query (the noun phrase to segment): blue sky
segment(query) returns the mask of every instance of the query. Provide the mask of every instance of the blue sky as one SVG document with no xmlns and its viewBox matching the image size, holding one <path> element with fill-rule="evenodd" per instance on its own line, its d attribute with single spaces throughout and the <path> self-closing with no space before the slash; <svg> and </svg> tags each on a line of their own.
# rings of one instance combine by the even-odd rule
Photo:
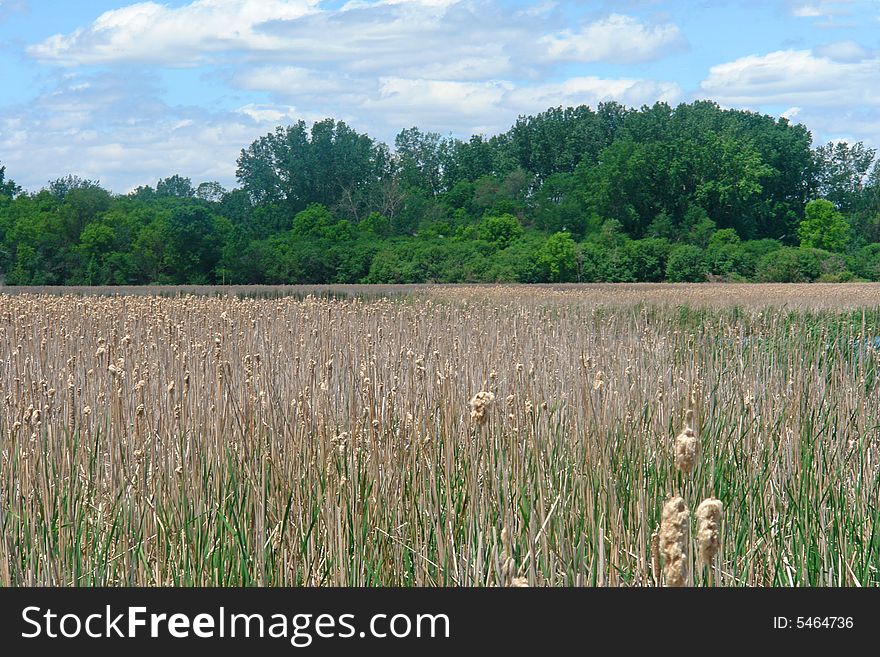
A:
<svg viewBox="0 0 880 657">
<path fill-rule="evenodd" d="M 178 172 L 198 182 L 216 180 L 229 187 L 235 186 L 235 161 L 240 150 L 278 125 L 332 116 L 391 144 L 398 130 L 412 126 L 461 137 L 505 131 L 519 115 L 535 113 L 552 106 L 590 104 L 612 99 L 636 107 L 661 100 L 673 104 L 709 97 L 722 105 L 786 116 L 809 127 L 817 144 L 833 140 L 861 141 L 880 148 L 880 0 L 681 0 L 677 2 L 560 0 L 183 0 L 172 2 L 127 2 L 123 0 L 0 0 L 0 162 L 15 181 L 33 191 L 68 173 L 96 180 L 119 193 Z"/>
</svg>

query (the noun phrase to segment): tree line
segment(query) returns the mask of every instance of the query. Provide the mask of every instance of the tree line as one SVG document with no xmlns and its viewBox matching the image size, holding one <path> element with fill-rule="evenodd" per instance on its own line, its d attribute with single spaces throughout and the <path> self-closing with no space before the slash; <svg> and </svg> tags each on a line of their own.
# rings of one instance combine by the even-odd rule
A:
<svg viewBox="0 0 880 657">
<path fill-rule="evenodd" d="M 280 127 L 240 151 L 235 190 L 174 175 L 124 195 L 114 195 L 97 182 L 71 175 L 50 182 L 38 192 L 24 193 L 0 165 L 0 279 L 11 285 L 386 283 L 456 282 L 811 281 L 880 280 L 880 168 L 873 149 L 841 142 L 813 148 L 810 131 L 787 120 L 699 101 L 674 107 L 661 103 L 632 110 L 617 103 L 550 109 L 534 116 L 523 116 L 503 135 L 459 139 L 411 128 L 400 131 L 392 147 L 333 119 Z"/>
</svg>

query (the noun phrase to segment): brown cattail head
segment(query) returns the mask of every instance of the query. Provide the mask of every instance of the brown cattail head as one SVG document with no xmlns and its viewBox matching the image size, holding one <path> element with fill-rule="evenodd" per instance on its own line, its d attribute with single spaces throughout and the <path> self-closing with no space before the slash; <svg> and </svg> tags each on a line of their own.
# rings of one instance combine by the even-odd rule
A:
<svg viewBox="0 0 880 657">
<path fill-rule="evenodd" d="M 699 505 L 696 512 L 698 526 L 697 541 L 700 560 L 707 565 L 711 565 L 720 546 L 719 531 L 723 510 L 722 502 L 715 498 L 707 498 Z"/>
<path fill-rule="evenodd" d="M 488 409 L 496 397 L 492 392 L 480 391 L 470 400 L 471 418 L 478 424 L 484 424 L 488 419 Z"/>
<path fill-rule="evenodd" d="M 687 585 L 688 575 L 688 561 L 687 554 L 690 528 L 689 511 L 682 497 L 673 497 L 663 506 L 659 540 L 661 552 L 664 558 L 663 571 L 666 585 L 670 587 L 681 587 Z"/>
<path fill-rule="evenodd" d="M 674 447 L 674 453 L 676 466 L 687 476 L 693 471 L 699 457 L 700 451 L 700 442 L 692 427 L 693 423 L 693 410 L 687 410 L 686 415 L 685 426 L 680 434 L 676 437 Z"/>
<path fill-rule="evenodd" d="M 509 533 L 506 527 L 501 532 L 501 540 L 502 548 L 499 560 L 501 581 L 499 585 L 510 587 L 527 586 L 527 580 L 525 584 L 517 583 L 518 579 L 516 575 L 517 570 L 515 561 L 512 556 L 512 551 L 510 543 Z"/>
</svg>

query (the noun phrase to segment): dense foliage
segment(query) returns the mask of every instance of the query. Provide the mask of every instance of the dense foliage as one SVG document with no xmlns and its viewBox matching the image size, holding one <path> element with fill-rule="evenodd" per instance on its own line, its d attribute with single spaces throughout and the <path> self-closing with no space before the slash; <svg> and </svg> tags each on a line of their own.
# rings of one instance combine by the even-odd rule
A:
<svg viewBox="0 0 880 657">
<path fill-rule="evenodd" d="M 701 101 L 672 108 L 662 102 L 636 111 L 615 103 L 548 110 L 536 116 L 522 117 L 505 134 L 459 140 L 412 128 L 401 131 L 392 148 L 331 119 L 279 128 L 242 150 L 237 165 L 238 188 L 228 191 L 215 182 L 197 184 L 177 174 L 126 195 L 113 195 L 94 181 L 67 175 L 35 193 L 23 193 L 0 166 L 0 280 L 16 285 L 89 285 L 223 283 L 591 282 L 741 280 L 772 281 L 880 280 L 880 168 L 872 149 L 840 142 L 812 149 L 809 130 L 787 121 Z"/>
</svg>

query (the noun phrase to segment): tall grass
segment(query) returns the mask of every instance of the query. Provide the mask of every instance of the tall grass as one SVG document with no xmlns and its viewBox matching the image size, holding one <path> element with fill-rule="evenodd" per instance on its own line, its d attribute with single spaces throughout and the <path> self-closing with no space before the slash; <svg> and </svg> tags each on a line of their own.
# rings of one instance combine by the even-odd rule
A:
<svg viewBox="0 0 880 657">
<path fill-rule="evenodd" d="M 698 559 L 696 527 L 688 536 L 686 573 L 693 585 L 880 585 L 880 384 L 877 379 L 880 308 L 833 308 L 821 291 L 773 307 L 757 285 L 737 289 L 724 305 L 689 300 L 617 298 L 612 288 L 437 288 L 380 298 L 332 296 L 63 296 L 28 294 L 0 297 L 0 585 L 464 585 L 637 586 L 658 584 L 651 546 L 666 501 L 677 495 L 692 509 L 713 496 L 724 504 L 713 564 Z M 700 450 L 692 472 L 676 467 L 674 445 L 689 409 Z"/>
</svg>

